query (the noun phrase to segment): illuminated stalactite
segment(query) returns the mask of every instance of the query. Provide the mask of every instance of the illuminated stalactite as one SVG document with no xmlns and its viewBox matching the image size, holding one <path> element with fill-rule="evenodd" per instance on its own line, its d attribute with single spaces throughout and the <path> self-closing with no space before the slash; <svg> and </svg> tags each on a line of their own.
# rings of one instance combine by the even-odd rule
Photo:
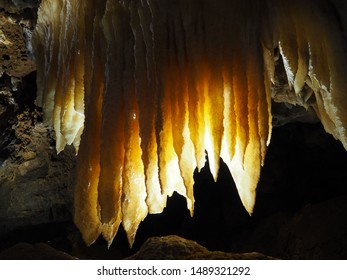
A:
<svg viewBox="0 0 347 280">
<path fill-rule="evenodd" d="M 88 245 L 94 242 L 101 233 L 110 245 L 121 223 L 128 236 L 129 244 L 133 243 L 138 226 L 148 213 L 161 213 L 164 209 L 167 197 L 176 192 L 186 197 L 188 210 L 194 215 L 193 171 L 204 167 L 207 152 L 213 177 L 217 179 L 220 156 L 226 162 L 233 176 L 241 199 L 248 212 L 252 213 L 255 201 L 256 188 L 271 135 L 271 84 L 274 80 L 275 62 L 274 49 L 278 47 L 284 64 L 289 84 L 299 97 L 305 85 L 313 89 L 316 99 L 314 107 L 325 128 L 347 148 L 346 126 L 347 122 L 344 70 L 346 59 L 346 45 L 337 20 L 326 13 L 330 7 L 327 1 L 229 1 L 194 0 L 190 1 L 156 0 L 143 1 L 127 0 L 120 1 L 106 0 L 42 0 L 33 41 L 36 53 L 38 93 L 37 103 L 44 108 L 45 119 L 55 129 L 57 152 L 62 151 L 66 145 L 73 144 L 78 154 L 78 170 L 75 194 L 75 221 Z"/>
</svg>

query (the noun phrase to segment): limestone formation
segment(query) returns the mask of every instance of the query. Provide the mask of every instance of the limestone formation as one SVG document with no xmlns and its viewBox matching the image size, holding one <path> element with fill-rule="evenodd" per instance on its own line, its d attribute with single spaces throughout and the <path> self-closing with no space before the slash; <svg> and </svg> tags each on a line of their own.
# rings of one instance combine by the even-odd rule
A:
<svg viewBox="0 0 347 280">
<path fill-rule="evenodd" d="M 79 159 L 75 198 L 75 222 L 80 229 L 87 244 L 92 244 L 101 233 L 110 244 L 122 222 L 131 246 L 140 222 L 150 213 L 161 213 L 165 207 L 167 197 L 176 192 L 186 197 L 187 207 L 194 214 L 193 171 L 204 166 L 207 151 L 212 176 L 217 180 L 220 157 L 226 162 L 234 179 L 241 199 L 247 211 L 252 214 L 256 196 L 256 189 L 272 130 L 271 99 L 271 84 L 275 83 L 276 60 L 282 60 L 288 90 L 295 95 L 291 103 L 302 105 L 311 104 L 327 131 L 347 147 L 347 118 L 345 68 L 347 57 L 344 30 L 339 20 L 327 12 L 334 8 L 329 1 L 236 1 L 212 1 L 208 0 L 180 1 L 112 1 L 44 0 L 41 4 L 33 42 L 38 70 L 38 105 L 43 106 L 46 122 L 52 125 L 56 134 L 56 148 L 59 153 L 67 144 L 74 146 Z"/>
</svg>

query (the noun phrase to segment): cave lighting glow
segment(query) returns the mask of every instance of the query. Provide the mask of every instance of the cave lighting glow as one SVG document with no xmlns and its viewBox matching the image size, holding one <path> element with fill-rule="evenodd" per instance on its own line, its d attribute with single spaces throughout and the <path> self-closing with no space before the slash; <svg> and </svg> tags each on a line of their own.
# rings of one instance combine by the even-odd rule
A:
<svg viewBox="0 0 347 280">
<path fill-rule="evenodd" d="M 346 103 L 346 43 L 337 19 L 329 15 L 329 1 L 273 0 L 219 0 L 150 0 L 146 1 L 128 0 L 42 0 L 38 13 L 38 19 L 33 38 L 37 67 L 38 105 L 43 107 L 45 121 L 55 129 L 57 153 L 67 145 L 73 145 L 78 155 L 77 182 L 75 187 L 74 220 L 86 243 L 90 245 L 102 234 L 110 246 L 121 223 L 127 233 L 129 244 L 133 244 L 138 227 L 148 214 L 163 212 L 167 200 L 175 191 L 185 197 L 190 214 L 194 213 L 193 172 L 204 167 L 207 150 L 212 176 L 217 180 L 220 157 L 226 162 L 235 181 L 239 195 L 247 211 L 252 214 L 261 167 L 264 163 L 267 146 L 270 142 L 272 125 L 271 106 L 271 84 L 275 78 L 275 49 L 279 47 L 280 57 L 284 63 L 289 86 L 299 97 L 305 85 L 313 90 L 316 100 L 314 107 L 326 130 L 347 147 L 346 126 L 347 122 Z"/>
</svg>

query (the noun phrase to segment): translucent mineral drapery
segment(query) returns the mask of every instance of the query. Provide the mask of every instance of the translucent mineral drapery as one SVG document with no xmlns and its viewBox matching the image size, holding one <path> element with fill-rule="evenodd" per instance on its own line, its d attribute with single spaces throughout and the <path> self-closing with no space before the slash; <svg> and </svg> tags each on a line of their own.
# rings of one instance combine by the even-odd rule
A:
<svg viewBox="0 0 347 280">
<path fill-rule="evenodd" d="M 285 67 L 289 86 L 299 95 L 306 85 L 314 91 L 316 102 L 314 107 L 326 130 L 347 147 L 346 81 L 344 77 L 346 61 L 346 44 L 340 22 L 328 12 L 332 7 L 330 1 L 242 0 L 149 0 L 145 1 L 129 0 L 42 0 L 33 39 L 37 65 L 38 105 L 43 107 L 45 120 L 55 129 L 57 152 L 62 151 L 66 145 L 73 144 L 78 154 L 77 182 L 75 189 L 75 222 L 87 244 L 93 243 L 101 233 L 110 245 L 121 223 L 127 233 L 129 244 L 133 243 L 138 226 L 148 213 L 160 213 L 165 209 L 167 197 L 176 192 L 185 197 L 192 216 L 194 211 L 193 171 L 204 166 L 207 152 L 212 176 L 217 180 L 220 157 L 226 162 L 234 179 L 241 199 L 247 211 L 251 214 L 255 203 L 256 189 L 271 134 L 271 84 L 274 80 L 275 63 L 274 50 L 278 48 Z"/>
</svg>

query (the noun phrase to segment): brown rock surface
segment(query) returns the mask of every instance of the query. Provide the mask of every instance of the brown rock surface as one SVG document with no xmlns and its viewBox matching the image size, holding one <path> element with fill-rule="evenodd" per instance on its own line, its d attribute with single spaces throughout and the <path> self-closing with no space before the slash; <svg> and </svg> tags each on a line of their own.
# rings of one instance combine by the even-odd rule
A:
<svg viewBox="0 0 347 280">
<path fill-rule="evenodd" d="M 9 156 L 3 155 L 4 158 L 0 169 L 0 217 L 1 223 L 0 236 L 7 233 L 15 227 L 71 219 L 72 203 L 72 186 L 74 170 L 74 154 L 72 150 L 63 153 L 57 156 L 50 142 L 54 141 L 50 136 L 50 131 L 38 119 L 41 115 L 36 111 L 26 111 L 17 115 L 16 120 L 12 126 L 5 148 L 8 150 Z"/>
<path fill-rule="evenodd" d="M 1 0 L 0 5 L 0 9 L 2 9 L 9 13 L 16 14 L 22 14 L 27 10 L 37 9 L 38 6 L 41 1 L 39 0 Z"/>
<path fill-rule="evenodd" d="M 22 77 L 35 70 L 35 64 L 33 59 L 31 56 L 30 58 L 31 52 L 30 40 L 33 26 L 31 21 L 23 19 L 20 17 L 14 17 L 0 11 L 0 78 L 5 73 L 14 77 Z"/>
<path fill-rule="evenodd" d="M 71 220 L 73 174 L 74 164 L 74 154 L 71 150 L 63 153 L 58 156 L 52 146 L 54 141 L 50 129 L 42 124 L 40 109 L 35 106 L 34 101 L 36 97 L 35 72 L 35 63 L 32 56 L 31 41 L 31 34 L 36 22 L 37 7 L 40 1 L 34 0 L 1 0 L 0 5 L 0 219 L 1 223 L 0 230 L 0 236 L 5 235 L 17 227 L 57 221 Z"/>
<path fill-rule="evenodd" d="M 272 259 L 272 258 L 259 253 L 254 252 L 248 253 L 229 253 L 218 251 L 210 251 L 205 248 L 194 241 L 188 240 L 178 236 L 172 235 L 161 237 L 152 237 L 147 240 L 142 246 L 140 250 L 132 256 L 126 259 L 138 260 L 145 259 L 161 259 L 165 260 L 172 259 L 170 260 L 179 259 L 187 259 L 194 260 L 211 259 L 240 260 L 261 260 Z"/>
<path fill-rule="evenodd" d="M 76 259 L 68 254 L 61 251 L 57 250 L 46 244 L 40 243 L 32 245 L 27 243 L 18 243 L 12 247 L 5 250 L 0 253 L 0 260 L 72 260 Z"/>
</svg>

